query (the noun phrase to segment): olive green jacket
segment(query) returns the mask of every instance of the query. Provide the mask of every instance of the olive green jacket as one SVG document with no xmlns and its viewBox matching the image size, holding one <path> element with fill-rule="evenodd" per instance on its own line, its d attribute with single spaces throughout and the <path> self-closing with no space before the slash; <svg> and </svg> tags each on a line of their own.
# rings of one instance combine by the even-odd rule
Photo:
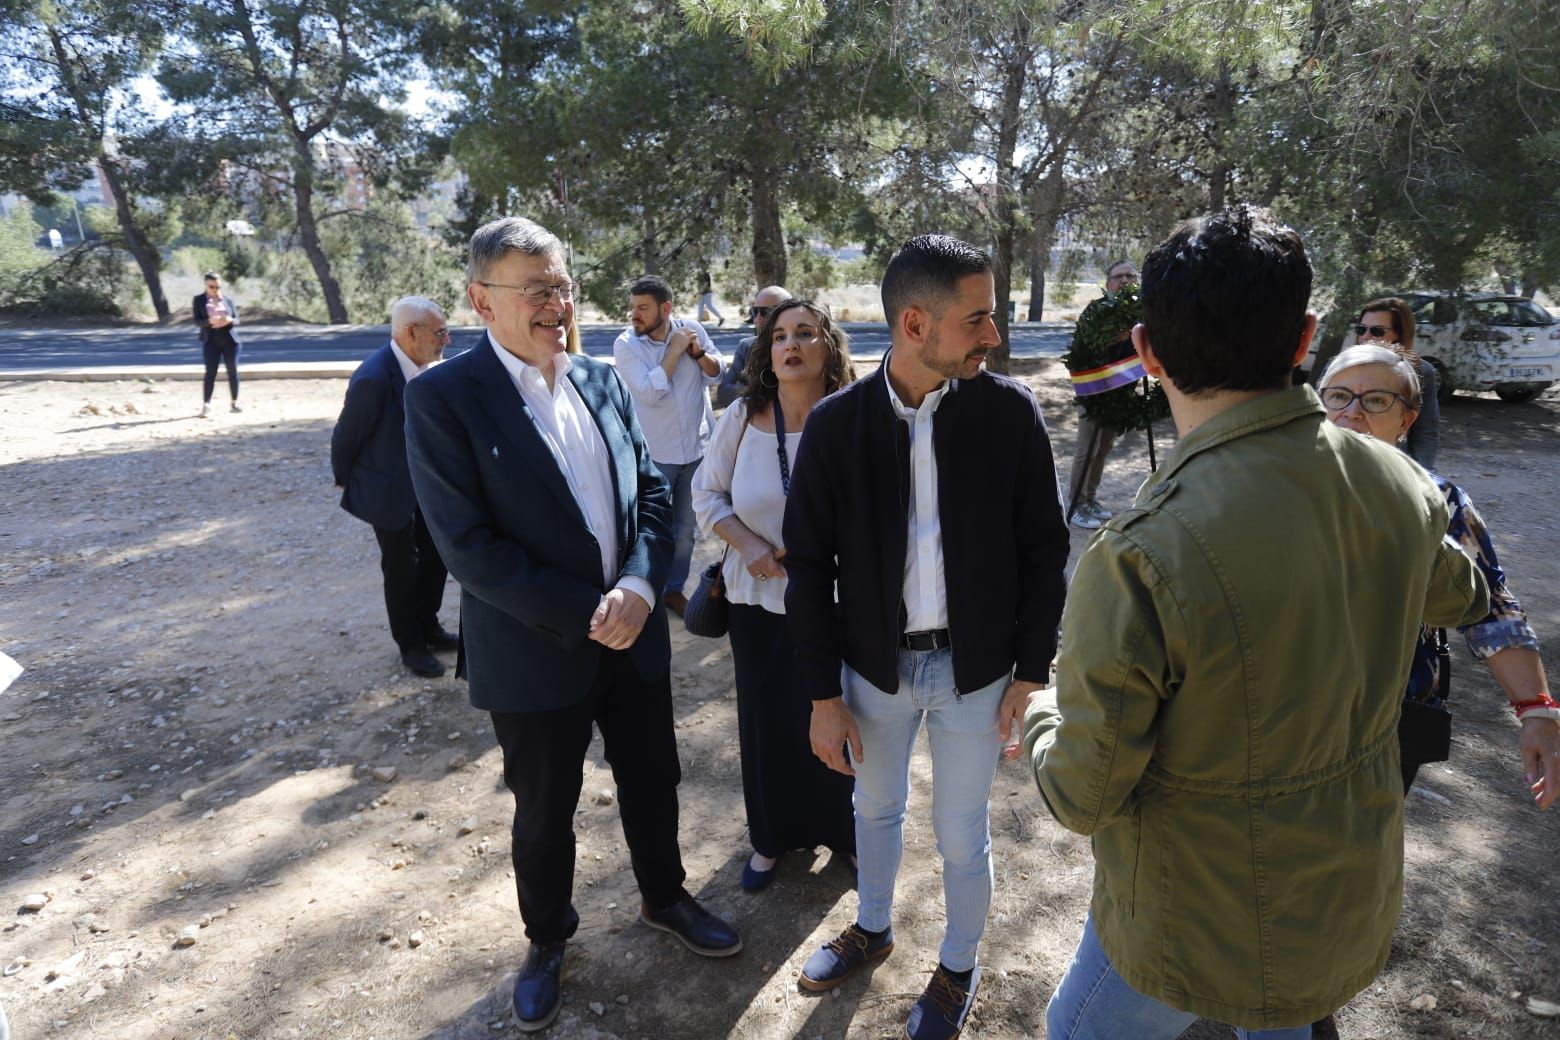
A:
<svg viewBox="0 0 1560 1040">
<path fill-rule="evenodd" d="M 1037 699 L 1025 718 L 1024 746 L 1049 809 L 1064 827 L 1092 836 L 1096 868 L 1091 913 L 1110 961 L 1133 988 L 1179 1009 L 1247 1028 L 1293 1027 L 1330 1014 L 1371 981 L 1385 963 L 1402 891 L 1402 791 L 1395 726 L 1418 626 L 1468 624 L 1487 614 L 1487 589 L 1477 568 L 1445 535 L 1446 502 L 1419 466 L 1396 449 L 1329 424 L 1312 389 L 1300 386 L 1242 403 L 1186 435 L 1141 489 L 1135 502 L 1092 538 L 1077 567 L 1064 612 L 1057 687 Z"/>
</svg>

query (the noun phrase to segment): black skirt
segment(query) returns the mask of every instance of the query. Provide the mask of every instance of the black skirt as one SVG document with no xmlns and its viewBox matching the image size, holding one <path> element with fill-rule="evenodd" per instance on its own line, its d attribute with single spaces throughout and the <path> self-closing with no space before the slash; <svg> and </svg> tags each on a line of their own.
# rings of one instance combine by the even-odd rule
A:
<svg viewBox="0 0 1560 1040">
<path fill-rule="evenodd" d="M 826 846 L 842 854 L 854 854 L 853 778 L 832 771 L 812 753 L 809 737 L 811 702 L 804 690 L 785 618 L 757 606 L 731 603 L 729 629 L 738 698 L 738 721 L 744 797 L 752 846 L 757 853 L 773 857 L 791 850 Z"/>
</svg>

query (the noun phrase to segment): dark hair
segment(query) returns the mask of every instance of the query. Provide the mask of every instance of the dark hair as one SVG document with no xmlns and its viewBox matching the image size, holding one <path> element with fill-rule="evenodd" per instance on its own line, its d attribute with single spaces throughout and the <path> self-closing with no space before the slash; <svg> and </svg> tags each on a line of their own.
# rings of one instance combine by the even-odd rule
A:
<svg viewBox="0 0 1560 1040">
<path fill-rule="evenodd" d="M 220 281 L 220 275 L 214 271 L 208 271 L 203 274 L 202 279 L 204 281 L 209 281 L 213 280 Z"/>
<path fill-rule="evenodd" d="M 640 295 L 647 295 L 653 297 L 659 305 L 672 301 L 672 292 L 669 283 L 662 277 L 655 275 L 643 275 L 633 282 L 629 291 L 631 296 Z"/>
<path fill-rule="evenodd" d="M 892 330 L 899 315 L 910 306 L 922 306 L 935 313 L 940 310 L 945 300 L 955 293 L 957 281 L 967 276 L 988 272 L 993 268 L 990 256 L 972 245 L 947 235 L 921 235 L 906 241 L 889 261 L 883 277 L 881 293 L 885 319 Z"/>
<path fill-rule="evenodd" d="M 1395 297 L 1385 297 L 1371 300 L 1361 308 L 1356 318 L 1358 324 L 1366 313 L 1376 311 L 1392 313 L 1394 330 L 1398 336 L 1398 345 L 1405 351 L 1412 351 L 1415 338 L 1416 323 L 1410 306 L 1403 299 Z"/>
<path fill-rule="evenodd" d="M 1142 318 L 1154 353 L 1178 389 L 1187 395 L 1212 390 L 1267 390 L 1289 385 L 1310 296 L 1312 272 L 1299 235 L 1263 209 L 1242 206 L 1183 222 L 1168 239 L 1151 251 L 1144 264 L 1141 283 Z"/>
<path fill-rule="evenodd" d="M 750 416 L 777 399 L 777 385 L 765 385 L 761 377 L 772 370 L 772 339 L 777 317 L 789 309 L 804 308 L 813 315 L 831 354 L 824 368 L 825 396 L 855 380 L 856 375 L 850 354 L 848 337 L 844 330 L 834 323 L 826 307 L 804 298 L 790 298 L 776 305 L 764 319 L 750 348 L 744 377 L 748 385 L 741 398 L 747 404 Z"/>
</svg>

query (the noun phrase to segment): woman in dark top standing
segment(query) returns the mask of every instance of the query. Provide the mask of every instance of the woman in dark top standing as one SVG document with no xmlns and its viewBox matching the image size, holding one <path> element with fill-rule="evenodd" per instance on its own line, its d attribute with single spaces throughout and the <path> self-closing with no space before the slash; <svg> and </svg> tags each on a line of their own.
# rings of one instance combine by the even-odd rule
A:
<svg viewBox="0 0 1560 1040">
<path fill-rule="evenodd" d="M 204 274 L 205 293 L 195 296 L 193 303 L 193 316 L 199 330 L 205 366 L 201 418 L 208 417 L 219 363 L 225 363 L 231 400 L 231 412 L 242 412 L 238 401 L 239 387 L 237 356 L 240 345 L 233 330 L 238 323 L 237 309 L 231 298 L 221 292 L 221 279 L 214 271 Z"/>
</svg>

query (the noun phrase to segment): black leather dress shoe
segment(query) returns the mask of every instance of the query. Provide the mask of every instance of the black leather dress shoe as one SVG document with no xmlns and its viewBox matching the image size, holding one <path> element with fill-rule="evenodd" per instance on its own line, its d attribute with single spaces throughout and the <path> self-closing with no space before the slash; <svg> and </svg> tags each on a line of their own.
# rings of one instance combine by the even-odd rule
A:
<svg viewBox="0 0 1560 1040">
<path fill-rule="evenodd" d="M 432 631 L 425 636 L 425 642 L 429 649 L 436 652 L 453 652 L 459 648 L 459 636 L 446 630 L 441 627 Z"/>
<path fill-rule="evenodd" d="M 513 1009 L 515 1022 L 522 1032 L 534 1032 L 546 1028 L 557 1016 L 561 1007 L 561 971 L 566 944 L 561 942 L 554 944 L 532 943 L 513 990 Z"/>
<path fill-rule="evenodd" d="M 674 935 L 694 952 L 707 957 L 724 957 L 736 954 L 742 949 L 742 941 L 733 927 L 705 909 L 690 896 L 684 896 L 680 901 L 663 910 L 652 911 L 642 905 L 640 918 L 651 927 Z"/>
<path fill-rule="evenodd" d="M 444 665 L 425 647 L 415 647 L 402 652 L 401 659 L 404 665 L 415 674 L 424 677 L 440 677 L 444 675 L 446 670 Z"/>
</svg>

